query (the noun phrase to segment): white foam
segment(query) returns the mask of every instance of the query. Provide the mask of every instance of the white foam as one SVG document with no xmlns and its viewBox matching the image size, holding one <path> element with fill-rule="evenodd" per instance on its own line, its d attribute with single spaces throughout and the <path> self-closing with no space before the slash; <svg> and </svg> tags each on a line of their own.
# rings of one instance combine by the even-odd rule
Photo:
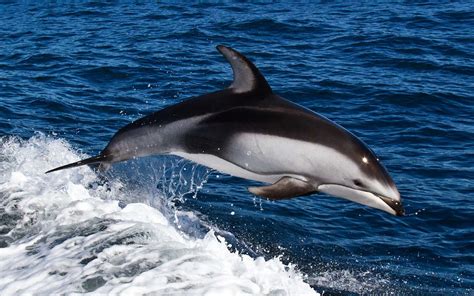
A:
<svg viewBox="0 0 474 296">
<path fill-rule="evenodd" d="M 120 294 L 125 295 L 151 293 L 166 295 L 311 295 L 317 294 L 303 279 L 302 275 L 276 258 L 267 261 L 262 258 L 254 258 L 229 251 L 223 238 L 218 236 L 211 230 L 202 238 L 190 237 L 174 227 L 163 209 L 155 208 L 143 203 L 128 203 L 125 207 L 118 200 L 144 200 L 139 195 L 144 193 L 131 190 L 118 180 L 105 184 L 87 166 L 45 175 L 43 171 L 86 157 L 71 150 L 66 142 L 38 136 L 25 141 L 13 138 L 0 140 L 0 205 L 3 227 L 7 227 L 8 234 L 0 237 L 8 246 L 0 249 L 0 290 L 3 295 L 77 293 L 90 292 L 94 294 Z"/>
</svg>

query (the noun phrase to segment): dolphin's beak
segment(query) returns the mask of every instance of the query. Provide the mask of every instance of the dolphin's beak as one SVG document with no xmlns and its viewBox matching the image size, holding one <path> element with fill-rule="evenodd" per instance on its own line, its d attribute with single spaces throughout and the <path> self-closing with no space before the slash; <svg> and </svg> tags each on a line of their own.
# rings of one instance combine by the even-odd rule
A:
<svg viewBox="0 0 474 296">
<path fill-rule="evenodd" d="M 387 197 L 373 193 L 371 194 L 373 194 L 382 200 L 394 211 L 396 216 L 403 216 L 405 212 L 405 211 L 401 202 L 401 201 L 389 198 L 390 197 Z"/>
<path fill-rule="evenodd" d="M 398 191 L 394 191 L 397 193 L 392 197 L 386 196 L 376 193 L 360 190 L 337 184 L 322 184 L 318 186 L 318 191 L 331 195 L 344 198 L 352 201 L 358 203 L 382 210 L 396 216 L 404 216 L 404 209 L 402 205 Z"/>
</svg>

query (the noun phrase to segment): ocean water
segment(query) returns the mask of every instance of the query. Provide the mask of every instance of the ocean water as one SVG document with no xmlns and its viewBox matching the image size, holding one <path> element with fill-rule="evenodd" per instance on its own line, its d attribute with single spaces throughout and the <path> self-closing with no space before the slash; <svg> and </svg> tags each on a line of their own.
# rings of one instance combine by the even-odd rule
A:
<svg viewBox="0 0 474 296">
<path fill-rule="evenodd" d="M 85 293 L 187 295 L 309 295 L 313 294 L 464 295 L 474 294 L 474 53 L 474 5 L 469 2 L 446 2 L 330 4 L 236 3 L 177 5 L 172 4 L 28 3 L 0 3 L 0 294 Z M 219 44 L 231 45 L 256 63 L 276 93 L 334 120 L 364 140 L 381 157 L 401 192 L 407 215 L 399 217 L 323 194 L 277 202 L 254 198 L 245 188 L 254 183 L 216 172 L 176 157 L 148 157 L 114 165 L 106 176 L 99 176 L 87 166 L 46 175 L 44 171 L 100 152 L 117 129 L 137 118 L 186 99 L 226 87 L 232 79 L 231 68 L 214 48 Z"/>
</svg>

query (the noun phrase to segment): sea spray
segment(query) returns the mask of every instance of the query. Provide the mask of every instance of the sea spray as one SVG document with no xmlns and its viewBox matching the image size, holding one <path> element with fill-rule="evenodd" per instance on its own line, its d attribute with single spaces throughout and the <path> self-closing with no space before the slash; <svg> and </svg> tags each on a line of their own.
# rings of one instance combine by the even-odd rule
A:
<svg viewBox="0 0 474 296">
<path fill-rule="evenodd" d="M 215 295 L 223 293 L 245 295 L 263 294 L 290 295 L 312 295 L 316 294 L 293 267 L 284 265 L 278 258 L 266 260 L 261 257 L 256 258 L 229 251 L 225 238 L 216 236 L 212 229 L 202 238 L 195 238 L 179 230 L 161 210 L 167 203 L 157 207 L 135 201 L 146 200 L 147 189 L 143 192 L 139 190 L 140 186 L 128 186 L 126 178 L 106 181 L 88 167 L 82 167 L 55 174 L 43 174 L 48 168 L 80 159 L 84 156 L 74 152 L 65 140 L 47 138 L 41 135 L 25 140 L 14 138 L 2 138 L 0 148 L 0 213 L 2 217 L 0 260 L 0 289 L 3 295 L 34 293 L 40 294 L 86 292 L 124 294 L 141 293 Z"/>
</svg>

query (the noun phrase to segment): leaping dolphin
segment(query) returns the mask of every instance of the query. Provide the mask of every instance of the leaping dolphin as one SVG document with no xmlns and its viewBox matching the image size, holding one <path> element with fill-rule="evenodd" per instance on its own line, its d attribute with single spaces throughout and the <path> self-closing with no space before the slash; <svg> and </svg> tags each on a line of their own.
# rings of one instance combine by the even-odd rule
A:
<svg viewBox="0 0 474 296">
<path fill-rule="evenodd" d="M 247 188 L 252 194 L 275 200 L 286 199 L 321 192 L 343 198 L 400 216 L 404 214 L 399 193 L 392 179 L 375 154 L 359 139 L 341 126 L 310 110 L 289 101 L 275 94 L 257 67 L 244 56 L 230 47 L 220 45 L 216 48 L 232 66 L 234 80 L 228 88 L 193 98 L 168 107 L 130 123 L 118 131 L 99 155 L 53 169 L 46 173 L 88 164 L 98 164 L 105 169 L 113 163 L 139 157 L 157 154 L 170 154 L 179 156 L 230 175 L 271 184 L 266 186 Z"/>
</svg>

